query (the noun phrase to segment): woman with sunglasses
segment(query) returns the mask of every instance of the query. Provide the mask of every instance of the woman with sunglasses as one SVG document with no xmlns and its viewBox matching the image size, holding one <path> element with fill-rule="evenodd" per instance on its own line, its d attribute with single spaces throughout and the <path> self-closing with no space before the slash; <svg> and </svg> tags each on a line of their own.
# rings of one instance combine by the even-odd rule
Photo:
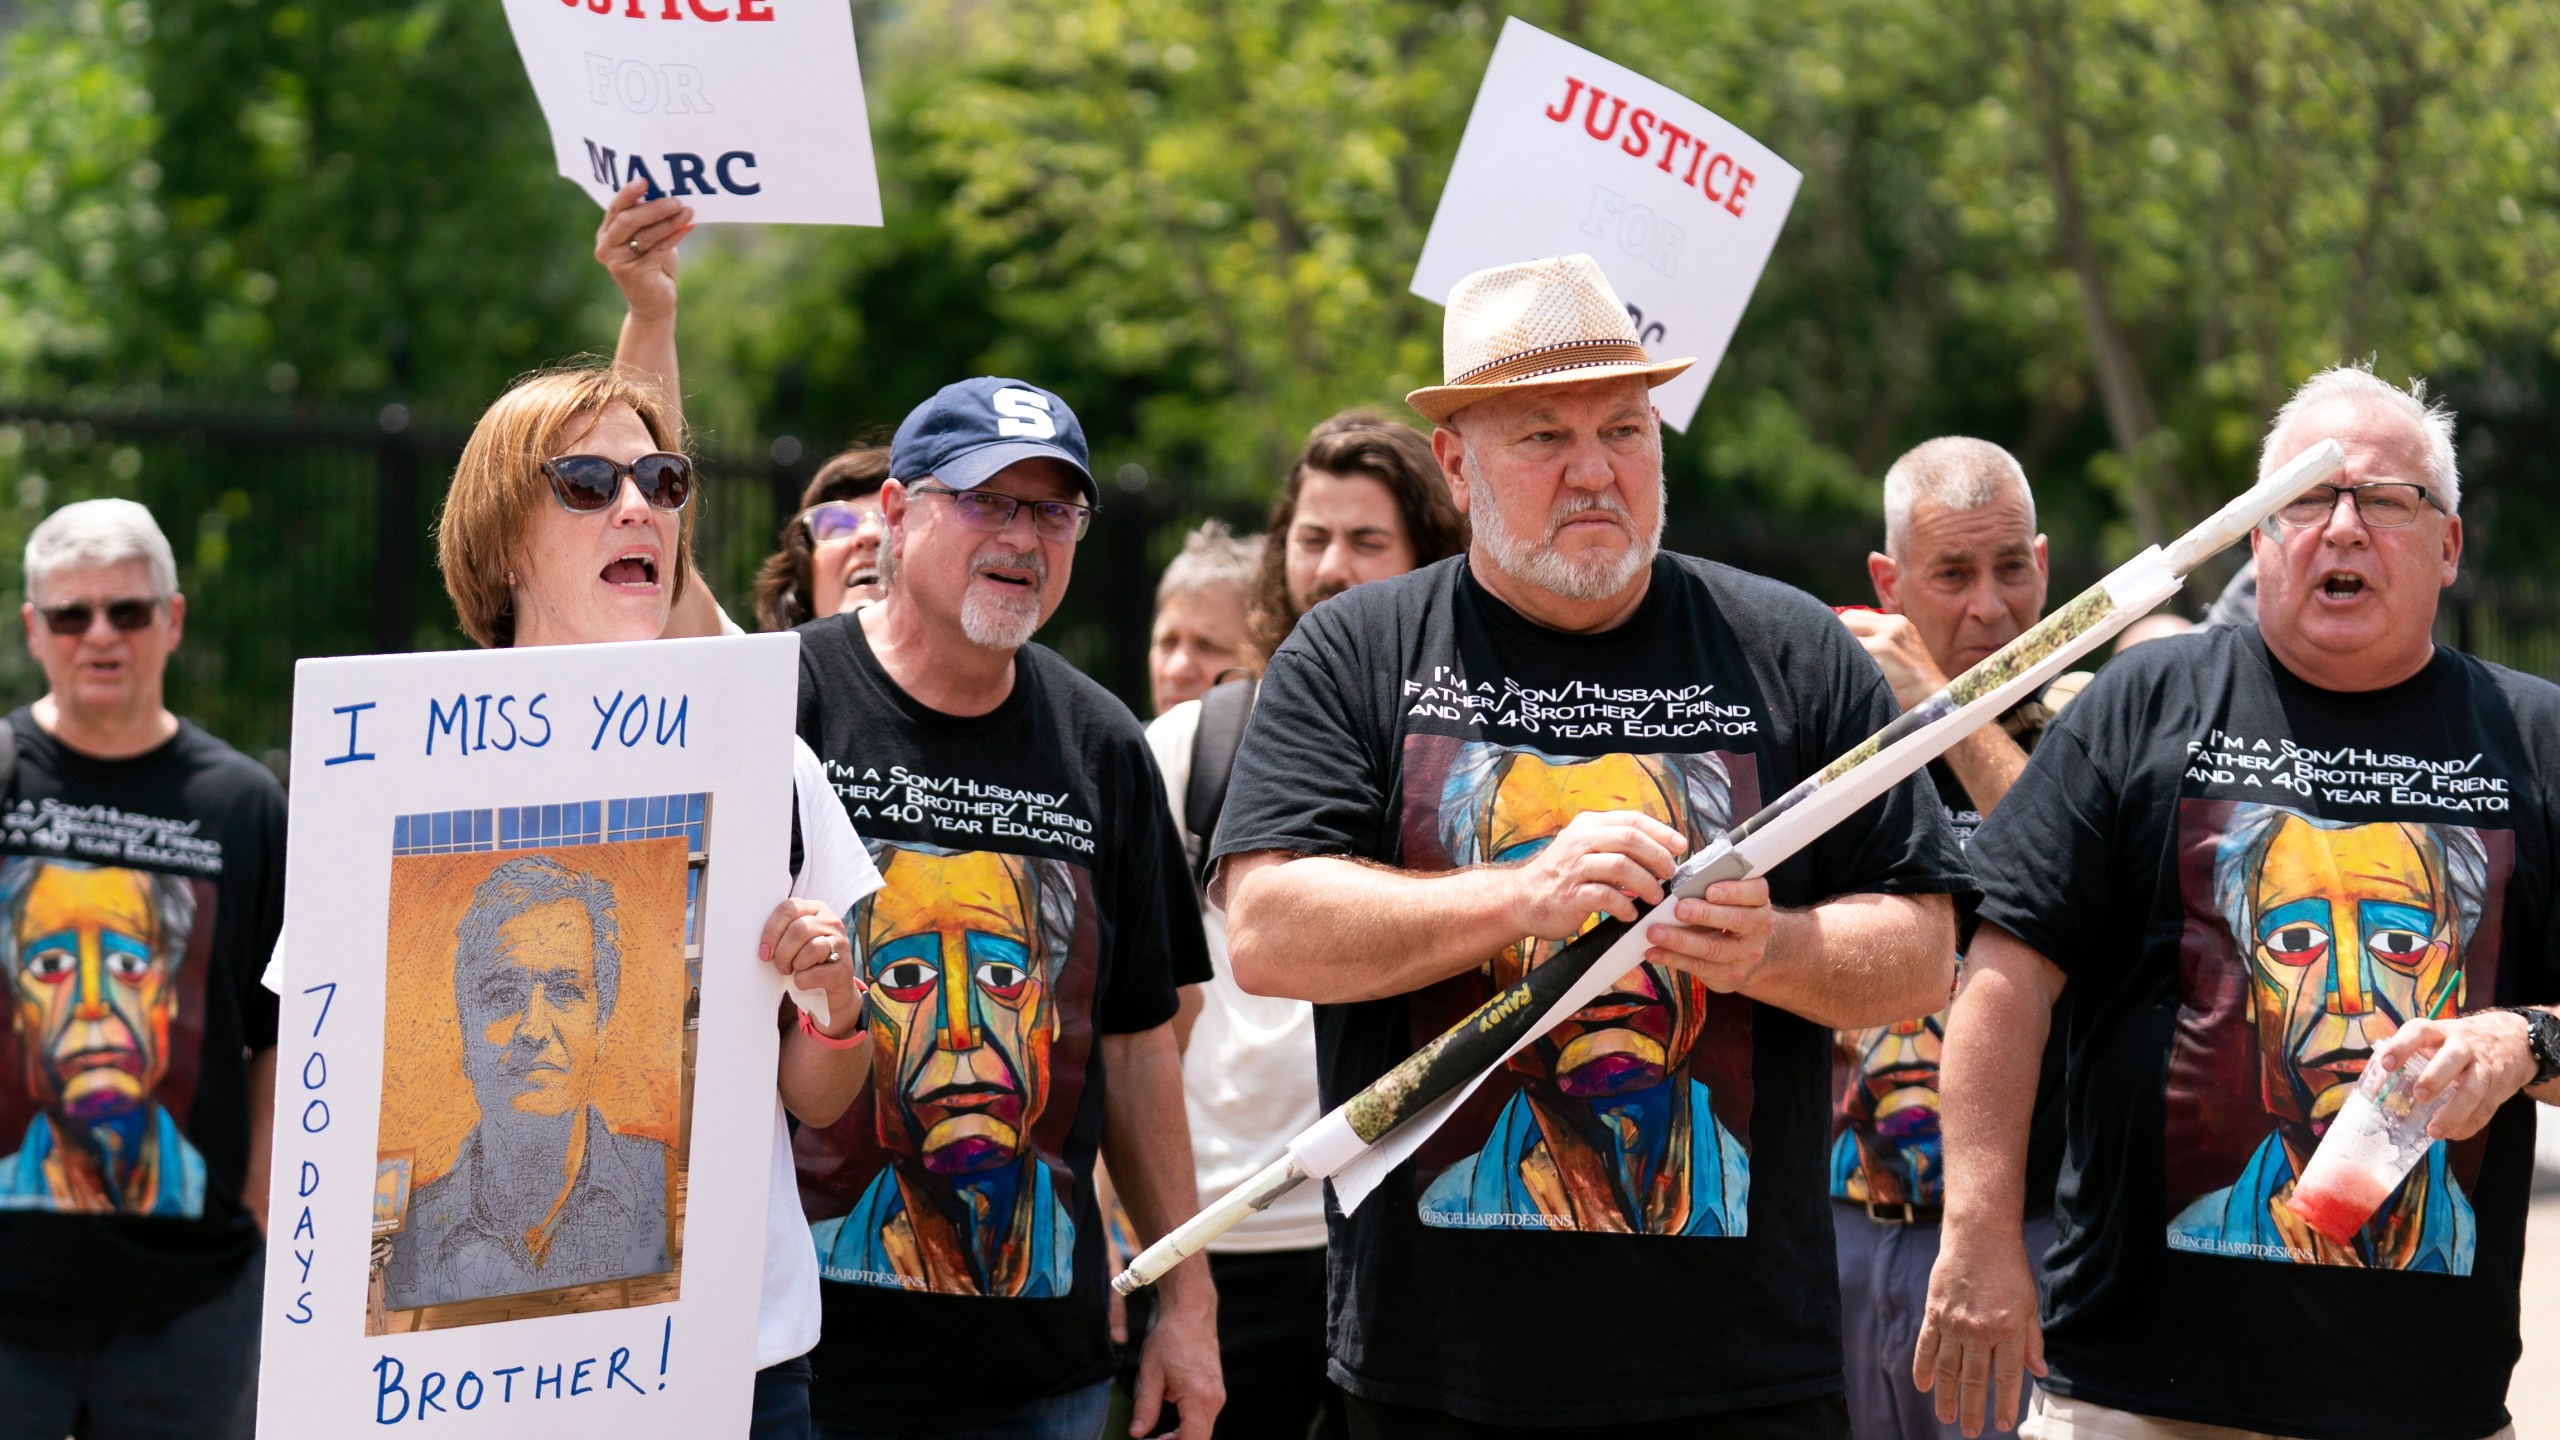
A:
<svg viewBox="0 0 2560 1440">
<path fill-rule="evenodd" d="M 755 612 L 761 630 L 788 630 L 813 619 L 851 611 L 880 597 L 887 572 L 886 529 L 878 494 L 889 473 L 889 450 L 867 445 L 839 453 L 820 468 L 801 498 L 801 509 L 783 524 L 778 550 L 763 563 L 755 584 Z"/>
<path fill-rule="evenodd" d="M 595 643 L 658 639 L 689 570 L 680 563 L 690 541 L 693 467 L 679 448 L 678 423 L 657 392 L 624 374 L 599 367 L 545 371 L 519 382 L 484 413 L 465 448 L 438 526 L 439 564 L 465 631 L 487 646 Z M 812 751 L 794 741 L 797 868 L 789 895 L 766 922 L 759 953 L 800 987 L 826 992 L 833 1034 L 803 1018 L 783 1035 L 772 1120 L 773 1144 L 753 1435 L 758 1440 L 801 1440 L 810 1433 L 806 1352 L 817 1343 L 820 1281 L 793 1174 L 784 1109 L 806 1124 L 829 1125 L 848 1108 L 867 1076 L 868 1053 L 858 1029 L 863 1010 L 841 916 L 881 882 Z"/>
</svg>

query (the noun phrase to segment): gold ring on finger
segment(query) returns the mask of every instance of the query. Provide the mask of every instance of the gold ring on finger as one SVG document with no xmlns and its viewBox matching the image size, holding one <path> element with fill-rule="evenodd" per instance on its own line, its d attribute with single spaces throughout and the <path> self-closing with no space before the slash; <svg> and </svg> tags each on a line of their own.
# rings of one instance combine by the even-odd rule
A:
<svg viewBox="0 0 2560 1440">
<path fill-rule="evenodd" d="M 630 239 L 625 242 L 627 248 L 635 257 L 645 253 L 643 249 L 638 243 L 636 239 Z"/>
</svg>

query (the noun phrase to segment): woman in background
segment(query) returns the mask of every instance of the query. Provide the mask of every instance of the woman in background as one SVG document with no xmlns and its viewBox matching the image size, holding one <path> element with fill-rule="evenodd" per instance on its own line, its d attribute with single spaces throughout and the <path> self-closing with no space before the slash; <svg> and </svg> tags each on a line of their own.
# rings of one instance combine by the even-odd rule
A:
<svg viewBox="0 0 2560 1440">
<path fill-rule="evenodd" d="M 767 631 L 791 629 L 812 619 L 850 612 L 881 596 L 891 558 L 884 550 L 886 528 L 877 494 L 889 476 L 889 452 L 886 447 L 864 446 L 841 452 L 823 464 L 801 497 L 801 509 L 784 524 L 777 549 L 761 566 L 753 593 L 758 627 Z"/>
</svg>

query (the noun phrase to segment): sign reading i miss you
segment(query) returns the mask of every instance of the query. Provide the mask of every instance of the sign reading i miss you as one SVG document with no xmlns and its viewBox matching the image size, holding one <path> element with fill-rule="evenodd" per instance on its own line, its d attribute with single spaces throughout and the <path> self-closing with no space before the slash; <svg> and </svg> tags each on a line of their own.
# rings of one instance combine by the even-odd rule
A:
<svg viewBox="0 0 2560 1440">
<path fill-rule="evenodd" d="M 751 1414 L 773 1145 L 783 1129 L 774 1091 L 781 976 L 754 958 L 765 919 L 786 890 L 797 636 L 762 636 L 303 660 L 296 669 L 285 935 L 275 966 L 280 1012 L 258 1420 L 260 1440 L 324 1440 L 409 1432 L 467 1440 L 680 1440 L 745 1434 Z"/>
<path fill-rule="evenodd" d="M 504 0 L 509 23 L 552 136 L 558 170 L 602 203 L 631 180 L 648 181 L 652 198 L 665 193 L 687 200 L 701 221 L 879 225 L 882 215 L 848 0 Z"/>
<path fill-rule="evenodd" d="M 1666 423 L 1686 430 L 1768 259 L 1802 180 L 1798 171 L 1732 123 L 1655 82 L 1512 17 L 1500 35 L 1411 283 L 1412 292 L 1441 304 L 1459 279 L 1482 268 L 1581 252 L 1594 256 L 1629 309 L 1641 342 L 1656 357 L 1696 355 L 1700 363 L 1653 393 Z"/>
</svg>

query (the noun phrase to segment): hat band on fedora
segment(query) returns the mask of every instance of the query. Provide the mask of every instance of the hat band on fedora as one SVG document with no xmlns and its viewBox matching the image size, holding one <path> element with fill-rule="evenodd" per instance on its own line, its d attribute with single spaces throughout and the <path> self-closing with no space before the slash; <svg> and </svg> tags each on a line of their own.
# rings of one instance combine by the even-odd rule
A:
<svg viewBox="0 0 2560 1440">
<path fill-rule="evenodd" d="M 1444 382 L 1449 386 L 1501 384 L 1565 369 L 1607 364 L 1651 365 L 1653 360 L 1639 344 L 1622 340 L 1569 341 L 1541 346 L 1494 361 Z"/>
</svg>

